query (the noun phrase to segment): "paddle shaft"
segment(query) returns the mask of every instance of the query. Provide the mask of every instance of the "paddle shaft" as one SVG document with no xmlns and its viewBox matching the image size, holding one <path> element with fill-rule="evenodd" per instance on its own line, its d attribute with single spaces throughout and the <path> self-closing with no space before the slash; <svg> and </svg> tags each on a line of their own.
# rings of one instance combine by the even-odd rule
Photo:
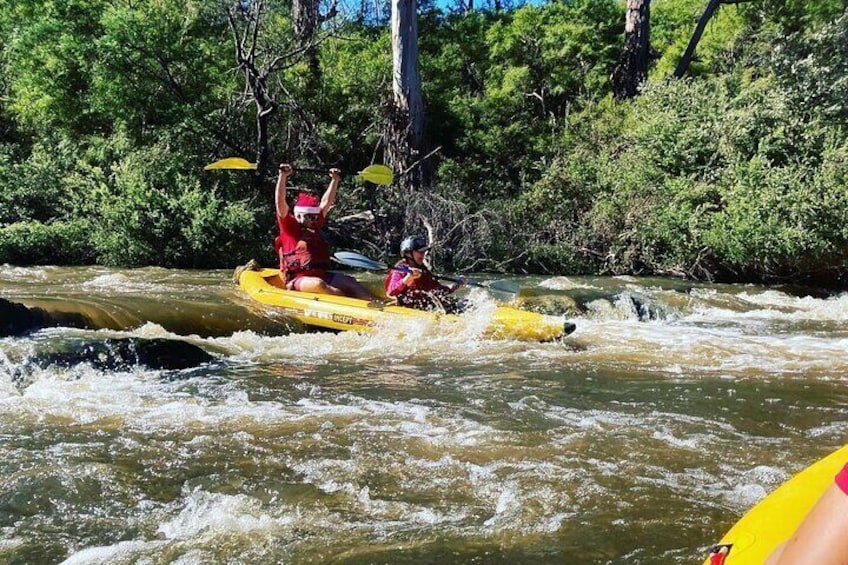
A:
<svg viewBox="0 0 848 565">
<path fill-rule="evenodd" d="M 441 280 L 450 281 L 456 284 L 462 284 L 462 279 L 458 277 L 453 277 L 445 275 L 434 273 L 427 271 L 435 278 Z M 389 270 L 395 270 L 401 272 L 408 273 L 412 273 L 412 268 L 404 266 L 399 267 L 388 267 Z M 465 283 L 469 286 L 479 287 L 483 287 L 483 285 L 466 280 Z"/>
<path fill-rule="evenodd" d="M 334 258 L 341 263 L 351 267 L 369 270 L 398 270 L 404 272 L 409 272 L 409 268 L 405 266 L 391 267 L 384 263 L 376 261 L 358 253 L 345 251 L 335 253 Z M 495 291 L 517 294 L 517 292 L 510 289 L 502 289 L 466 280 L 465 283 L 469 286 L 477 287 Z M 462 279 L 430 272 L 430 274 L 438 279 L 461 283 Z"/>
<path fill-rule="evenodd" d="M 294 173 L 298 172 L 321 173 L 329 173 L 329 169 L 322 169 L 316 168 L 302 167 L 292 166 Z"/>
<path fill-rule="evenodd" d="M 378 185 L 389 185 L 394 181 L 394 176 L 390 168 L 384 165 L 376 164 L 371 164 L 355 175 L 355 178 L 365 181 L 371 182 Z M 219 170 L 223 169 L 240 170 L 257 170 L 257 164 L 249 162 L 245 159 L 237 157 L 230 157 L 212 163 L 204 167 L 204 170 Z M 316 173 L 328 173 L 328 170 L 306 167 L 292 167 L 292 172 L 300 171 Z"/>
</svg>

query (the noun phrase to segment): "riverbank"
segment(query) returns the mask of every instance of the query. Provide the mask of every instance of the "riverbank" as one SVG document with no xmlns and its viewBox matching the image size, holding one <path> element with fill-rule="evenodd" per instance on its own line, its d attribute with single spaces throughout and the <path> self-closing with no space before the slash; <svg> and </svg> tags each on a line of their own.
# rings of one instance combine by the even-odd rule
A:
<svg viewBox="0 0 848 565">
<path fill-rule="evenodd" d="M 706 29 L 685 77 L 670 77 L 704 7 L 702 0 L 652 3 L 650 23 L 651 52 L 657 55 L 635 97 L 615 101 L 609 79 L 622 53 L 625 13 L 620 1 L 535 3 L 502 10 L 441 11 L 435 7 L 420 13 L 426 147 L 411 171 L 396 170 L 391 187 L 357 182 L 357 172 L 374 163 L 391 163 L 383 104 L 392 72 L 387 21 L 337 14 L 338 30 L 316 45 L 314 65 L 296 60 L 287 6 L 274 4 L 254 29 L 258 41 L 274 50 L 280 64 L 266 82 L 279 105 L 262 114 L 263 145 L 257 148 L 256 107 L 241 98 L 246 77 L 234 72 L 232 33 L 223 7 L 206 3 L 186 15 L 183 5 L 90 3 L 77 12 L 24 6 L 0 21 L 4 65 L 0 101 L 0 263 L 228 268 L 254 257 L 265 265 L 274 261 L 273 170 L 283 161 L 295 165 L 292 185 L 318 193 L 326 189 L 330 167 L 340 167 L 344 177 L 328 227 L 339 249 L 356 250 L 384 261 L 395 257 L 401 239 L 416 232 L 429 235 L 439 270 L 566 275 L 673 275 L 701 281 L 805 284 L 845 289 L 848 278 L 848 141 L 848 13 L 842 0 L 784 3 L 778 9 L 750 1 L 725 5 Z M 261 153 L 268 171 L 204 171 L 204 166 L 225 156 L 255 160 Z M 34 53 L 49 53 L 55 66 L 48 71 L 31 59 Z"/>
</svg>

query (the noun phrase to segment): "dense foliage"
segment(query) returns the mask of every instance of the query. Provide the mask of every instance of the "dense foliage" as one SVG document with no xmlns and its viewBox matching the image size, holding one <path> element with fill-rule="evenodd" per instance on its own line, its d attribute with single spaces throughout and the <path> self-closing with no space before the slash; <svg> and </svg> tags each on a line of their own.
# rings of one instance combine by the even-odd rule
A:
<svg viewBox="0 0 848 565">
<path fill-rule="evenodd" d="M 342 244 L 389 256 L 403 233 L 427 228 L 438 238 L 437 259 L 446 267 L 557 273 L 654 273 L 723 280 L 814 280 L 831 284 L 845 280 L 848 269 L 848 11 L 845 0 L 758 0 L 723 6 L 707 28 L 685 80 L 669 79 L 707 2 L 700 0 L 653 0 L 651 17 L 654 60 L 649 81 L 635 100 L 613 103 L 608 80 L 623 46 L 624 7 L 616 0 L 559 0 L 498 11 L 451 12 L 451 6 L 425 6 L 420 16 L 420 50 L 429 139 L 437 172 L 434 185 L 411 194 L 344 181 L 336 217 L 370 208 L 377 216 L 372 225 L 336 225 Z M 234 60 L 226 4 L 216 0 L 0 0 L 0 203 L 0 262 L 231 267 L 253 256 L 269 263 L 273 225 L 272 179 L 254 179 L 248 172 L 203 172 L 203 165 L 222 156 L 256 157 L 256 112 Z M 278 106 L 271 118 L 272 161 L 354 170 L 381 159 L 381 135 L 391 74 L 391 49 L 386 24 L 364 14 L 343 14 L 324 22 L 316 69 L 297 57 L 287 2 L 270 2 L 257 35 L 260 56 L 283 61 L 268 81 Z M 327 178 L 300 173 L 294 182 L 320 188 Z"/>
</svg>

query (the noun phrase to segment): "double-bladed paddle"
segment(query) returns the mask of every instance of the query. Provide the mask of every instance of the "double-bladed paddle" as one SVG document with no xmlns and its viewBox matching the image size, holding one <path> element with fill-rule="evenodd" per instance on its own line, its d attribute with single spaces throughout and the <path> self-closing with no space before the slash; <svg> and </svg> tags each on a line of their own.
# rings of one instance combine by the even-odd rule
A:
<svg viewBox="0 0 848 565">
<path fill-rule="evenodd" d="M 387 166 L 379 164 L 374 164 L 368 166 L 361 171 L 357 173 L 356 178 L 365 181 L 371 182 L 378 185 L 389 185 L 393 182 L 394 178 L 392 170 Z M 254 170 L 258 167 L 256 163 L 252 163 L 243 158 L 231 157 L 217 161 L 205 166 L 203 170 Z M 327 171 L 319 169 L 299 167 L 293 166 L 295 171 L 326 173 Z"/>
<path fill-rule="evenodd" d="M 408 269 L 401 267 L 394 267 L 390 266 L 385 263 L 373 260 L 363 255 L 353 252 L 340 251 L 334 254 L 334 258 L 340 263 L 352 267 L 375 271 L 396 270 L 408 272 Z M 520 291 L 516 288 L 509 288 L 510 283 L 498 281 L 481 283 L 465 279 L 465 283 L 469 286 L 489 289 L 489 290 L 517 295 Z M 434 276 L 439 279 L 453 282 L 458 284 L 463 282 L 463 279 L 458 277 L 433 273 Z"/>
</svg>

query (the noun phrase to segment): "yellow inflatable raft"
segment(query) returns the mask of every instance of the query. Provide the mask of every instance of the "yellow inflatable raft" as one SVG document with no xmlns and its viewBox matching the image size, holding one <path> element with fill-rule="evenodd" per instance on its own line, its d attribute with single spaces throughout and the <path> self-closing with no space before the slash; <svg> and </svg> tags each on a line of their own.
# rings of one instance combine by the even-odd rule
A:
<svg viewBox="0 0 848 565">
<path fill-rule="evenodd" d="M 441 314 L 353 298 L 286 290 L 281 287 L 277 269 L 263 269 L 255 270 L 238 268 L 234 276 L 240 288 L 258 302 L 274 307 L 282 313 L 307 325 L 335 330 L 350 330 L 359 331 L 368 330 L 377 325 L 391 325 L 393 320 L 412 319 L 435 319 L 440 318 L 457 319 L 455 315 Z M 505 306 L 498 306 L 487 326 L 484 335 L 489 338 L 512 339 L 527 341 L 552 341 L 570 334 L 575 328 L 574 324 L 558 318 Z"/>
<path fill-rule="evenodd" d="M 828 486 L 832 484 L 836 475 L 848 460 L 848 444 L 795 475 L 757 504 L 732 527 L 712 550 L 704 565 L 761 565 L 778 545 L 789 539 L 803 519 Z"/>
</svg>

